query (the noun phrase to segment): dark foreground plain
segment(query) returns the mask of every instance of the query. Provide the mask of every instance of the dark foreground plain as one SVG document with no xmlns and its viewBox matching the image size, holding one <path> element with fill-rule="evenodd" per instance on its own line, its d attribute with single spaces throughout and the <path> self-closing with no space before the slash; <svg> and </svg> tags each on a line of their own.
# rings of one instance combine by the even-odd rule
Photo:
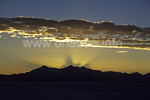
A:
<svg viewBox="0 0 150 100">
<path fill-rule="evenodd" d="M 119 83 L 84 83 L 74 82 L 70 83 L 68 82 L 64 83 L 58 82 L 52 83 L 54 82 L 1 82 L 0 85 L 0 100 L 150 100 L 150 84 L 139 84 L 131 83 L 133 84 Z"/>
</svg>

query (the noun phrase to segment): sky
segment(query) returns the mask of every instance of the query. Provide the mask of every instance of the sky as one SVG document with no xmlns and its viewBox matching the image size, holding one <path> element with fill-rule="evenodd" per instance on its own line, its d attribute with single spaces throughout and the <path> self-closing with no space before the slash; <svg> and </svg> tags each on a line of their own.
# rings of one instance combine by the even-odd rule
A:
<svg viewBox="0 0 150 100">
<path fill-rule="evenodd" d="M 43 65 L 50 67 L 60 68 L 70 66 L 68 65 L 80 66 L 78 67 L 84 66 L 91 69 L 105 71 L 111 71 L 124 72 L 129 73 L 138 72 L 142 74 L 146 74 L 146 73 L 150 72 L 150 67 L 149 69 L 150 64 L 149 61 L 150 55 L 150 51 L 146 50 L 140 50 L 124 48 L 91 48 L 85 47 L 87 48 L 81 47 L 47 47 L 43 48 L 42 46 L 40 47 L 24 47 L 22 40 L 24 40 L 23 38 L 19 38 L 19 39 L 10 37 L 12 38 L 7 37 L 7 39 L 0 39 L 0 66 L 0 73 L 3 74 L 10 74 L 27 72 L 40 67 Z M 122 52 L 117 52 L 119 51 L 124 51 Z"/>
<path fill-rule="evenodd" d="M 41 66 L 46 65 L 50 67 L 54 67 L 58 68 L 65 67 L 71 64 L 78 66 L 84 66 L 92 69 L 106 71 L 112 71 L 132 73 L 137 71 L 143 74 L 150 72 L 150 65 L 149 61 L 150 55 L 150 48 L 139 48 L 135 47 L 131 48 L 130 47 L 120 48 L 111 48 L 94 46 L 92 47 L 72 47 L 74 48 L 68 47 L 52 47 L 48 48 L 40 47 L 25 47 L 23 41 L 30 40 L 41 40 L 40 37 L 47 38 L 52 38 L 53 34 L 49 37 L 41 35 L 42 36 L 27 35 L 24 30 L 14 30 L 13 28 L 11 32 L 7 31 L 0 31 L 0 74 L 10 74 L 26 72 L 32 70 Z M 143 27 L 150 27 L 150 1 L 148 0 L 0 0 L 0 17 L 9 18 L 20 16 L 40 18 L 44 18 L 53 19 L 60 21 L 60 20 L 77 19 L 83 19 L 94 22 L 107 21 L 112 21 L 117 25 L 130 24 Z M 150 43 L 146 39 L 141 41 L 147 41 L 144 45 Z M 58 42 L 59 40 L 54 39 L 55 42 Z M 72 39 L 68 42 L 73 41 Z M 83 41 L 77 40 L 81 42 Z"/>
<path fill-rule="evenodd" d="M 116 1 L 110 0 L 0 0 L 0 17 L 7 17 L 7 18 L 19 16 L 36 17 L 42 18 L 46 18 L 58 20 L 78 19 L 83 19 L 88 20 L 93 22 L 95 21 L 99 22 L 100 21 L 112 21 L 116 24 L 118 25 L 127 24 L 133 24 L 137 26 L 145 27 L 149 27 L 150 26 L 150 22 L 149 17 L 150 19 L 150 12 L 149 14 L 150 8 L 150 1 L 148 0 L 114 0 Z"/>
</svg>

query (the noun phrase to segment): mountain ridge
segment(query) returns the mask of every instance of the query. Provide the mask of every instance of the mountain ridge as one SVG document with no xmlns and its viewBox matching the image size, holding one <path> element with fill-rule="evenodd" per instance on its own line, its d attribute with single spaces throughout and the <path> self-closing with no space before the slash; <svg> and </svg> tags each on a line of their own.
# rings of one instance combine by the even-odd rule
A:
<svg viewBox="0 0 150 100">
<path fill-rule="evenodd" d="M 59 68 L 50 68 L 46 66 L 43 66 L 39 68 L 35 69 L 25 73 L 14 74 L 10 75 L 0 75 L 0 82 L 5 82 L 3 81 L 9 82 L 7 81 L 20 82 L 98 82 L 115 83 L 150 83 L 150 73 L 143 75 L 137 72 L 130 74 L 125 73 L 117 72 L 110 71 L 104 72 L 97 70 L 93 70 L 88 68 L 82 67 L 75 67 L 71 65 L 70 66 L 58 69 Z"/>
</svg>

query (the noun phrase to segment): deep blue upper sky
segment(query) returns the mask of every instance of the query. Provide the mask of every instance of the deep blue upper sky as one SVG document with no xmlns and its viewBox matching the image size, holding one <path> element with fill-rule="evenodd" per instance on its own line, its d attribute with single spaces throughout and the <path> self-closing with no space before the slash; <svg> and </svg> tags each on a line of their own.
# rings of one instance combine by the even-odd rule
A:
<svg viewBox="0 0 150 100">
<path fill-rule="evenodd" d="M 24 16 L 33 17 L 46 18 L 59 20 L 74 19 L 83 19 L 88 20 L 93 22 L 96 21 L 112 21 L 116 24 L 121 24 L 119 25 L 126 24 L 133 24 L 139 26 L 146 27 L 150 27 L 150 0 L 0 0 L 0 17 L 9 17 Z"/>
</svg>

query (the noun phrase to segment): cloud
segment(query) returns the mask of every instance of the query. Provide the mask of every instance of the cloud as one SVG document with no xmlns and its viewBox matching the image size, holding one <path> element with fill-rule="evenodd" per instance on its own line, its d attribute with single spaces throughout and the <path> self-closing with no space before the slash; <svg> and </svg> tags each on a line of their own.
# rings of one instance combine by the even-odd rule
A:
<svg viewBox="0 0 150 100">
<path fill-rule="evenodd" d="M 129 51 L 115 51 L 118 53 L 127 53 Z"/>
<path fill-rule="evenodd" d="M 40 30 L 44 27 L 47 27 L 50 28 L 46 31 L 50 33 L 55 33 L 56 31 L 60 33 L 73 34 L 93 34 L 97 32 L 102 32 L 106 33 L 110 35 L 117 34 L 121 35 L 126 33 L 127 34 L 133 35 L 138 34 L 148 34 L 150 33 L 150 29 L 148 28 L 143 28 L 132 25 L 115 25 L 114 23 L 110 22 L 106 22 L 102 21 L 101 23 L 91 23 L 90 21 L 82 20 L 76 20 L 76 19 L 60 21 L 53 20 L 41 19 L 37 18 L 21 17 L 18 17 L 14 18 L 0 18 L 0 31 L 4 31 L 9 30 L 10 26 L 11 27 L 17 30 L 25 30 L 23 31 L 31 30 L 35 30 L 37 33 L 43 30 Z"/>
<path fill-rule="evenodd" d="M 0 33 L 7 33 L 12 35 L 9 37 L 18 38 L 26 38 L 46 40 L 50 41 L 63 42 L 80 42 L 86 41 L 86 44 L 82 45 L 81 43 L 80 46 L 83 47 L 93 47 L 114 48 L 121 48 L 118 44 L 113 45 L 113 41 L 118 42 L 120 41 L 122 44 L 121 43 L 122 48 L 126 48 L 135 49 L 146 50 L 150 50 L 150 28 L 145 28 L 139 27 L 132 25 L 117 25 L 113 24 L 115 23 L 102 21 L 101 23 L 91 23 L 90 21 L 82 20 L 76 20 L 76 19 L 60 21 L 43 19 L 36 18 L 22 17 L 18 17 L 14 18 L 0 18 Z"/>
</svg>

